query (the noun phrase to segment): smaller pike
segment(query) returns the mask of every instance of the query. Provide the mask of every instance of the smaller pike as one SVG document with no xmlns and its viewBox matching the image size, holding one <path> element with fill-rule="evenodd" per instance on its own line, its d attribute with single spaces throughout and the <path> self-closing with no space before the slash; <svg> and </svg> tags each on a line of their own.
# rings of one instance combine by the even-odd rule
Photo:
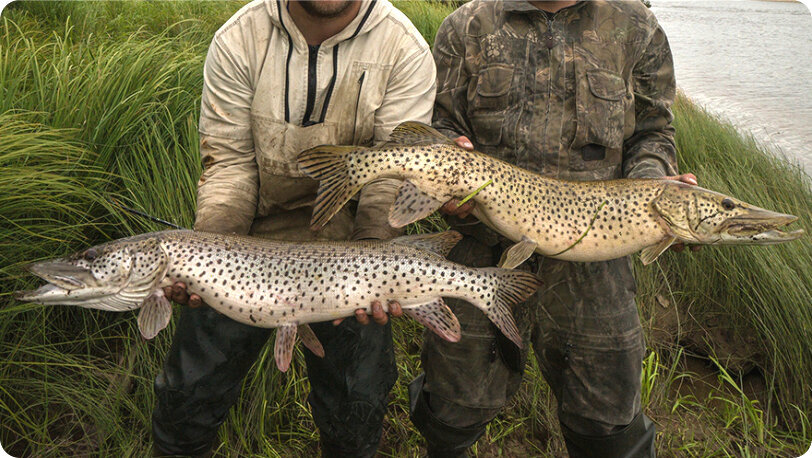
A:
<svg viewBox="0 0 812 458">
<path fill-rule="evenodd" d="M 312 222 L 313 229 L 319 229 L 364 185 L 377 178 L 399 178 L 405 180 L 389 213 L 389 222 L 394 227 L 400 227 L 426 217 L 453 197 L 466 196 L 492 179 L 492 184 L 476 194 L 473 215 L 492 229 L 517 243 L 507 250 L 499 266 L 515 267 L 534 253 L 569 261 L 589 262 L 619 258 L 642 250 L 641 258 L 644 264 L 652 262 L 672 244 L 682 242 L 693 244 L 772 244 L 798 239 L 804 231 L 782 232 L 778 228 L 797 220 L 795 216 L 768 211 L 713 191 L 670 180 L 646 179 L 627 179 L 603 181 L 567 181 L 542 176 L 478 152 L 463 150 L 432 127 L 409 121 L 397 127 L 385 144 L 374 148 L 323 145 L 303 152 L 298 157 L 299 169 L 320 182 Z"/>
<path fill-rule="evenodd" d="M 447 340 L 454 342 L 460 339 L 460 325 L 455 315 L 443 302 L 442 297 L 452 297 L 466 300 L 482 310 L 508 338 L 521 347 L 521 339 L 510 311 L 511 306 L 526 299 L 539 287 L 540 281 L 530 273 L 497 268 L 471 268 L 450 262 L 444 258 L 461 237 L 456 231 L 401 237 L 388 241 L 288 243 L 256 238 L 187 231 L 164 231 L 125 238 L 87 249 L 65 258 L 31 264 L 27 269 L 49 283 L 36 290 L 15 293 L 18 300 L 48 305 L 71 305 L 110 311 L 125 311 L 141 308 L 138 318 L 139 330 L 149 340 L 168 324 L 172 309 L 161 288 L 180 280 L 217 311 L 237 321 L 256 327 L 276 328 L 275 359 L 280 370 L 286 371 L 289 366 L 297 332 L 305 345 L 320 357 L 324 354 L 322 346 L 307 323 L 325 321 L 352 316 L 358 307 L 369 311 L 372 300 L 380 300 L 386 309 L 389 301 L 398 301 L 406 313 Z"/>
</svg>

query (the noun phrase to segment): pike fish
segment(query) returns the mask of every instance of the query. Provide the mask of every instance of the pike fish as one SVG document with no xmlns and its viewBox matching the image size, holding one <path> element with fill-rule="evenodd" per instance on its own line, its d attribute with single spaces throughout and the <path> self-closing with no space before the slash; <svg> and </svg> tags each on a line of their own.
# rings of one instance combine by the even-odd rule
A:
<svg viewBox="0 0 812 458">
<path fill-rule="evenodd" d="M 516 243 L 506 251 L 499 265 L 506 268 L 516 267 L 534 253 L 569 261 L 602 261 L 621 257 L 640 251 L 643 264 L 649 264 L 674 243 L 719 245 L 724 244 L 774 244 L 800 238 L 804 230 L 785 232 L 777 229 L 796 220 L 796 216 L 769 211 L 703 188 L 665 179 L 627 179 L 603 181 L 569 181 L 545 177 L 481 153 L 460 148 L 453 141 L 429 126 L 415 122 L 406 122 L 397 127 L 386 143 L 374 148 L 323 145 L 305 151 L 298 156 L 299 169 L 320 182 L 311 225 L 313 229 L 320 229 L 364 185 L 378 178 L 398 178 L 404 181 L 389 212 L 389 223 L 394 227 L 401 227 L 430 215 L 451 198 L 468 195 L 490 181 L 473 199 L 477 203 L 472 214 L 489 227 Z"/>
<path fill-rule="evenodd" d="M 459 341 L 461 328 L 456 317 L 444 303 L 442 297 L 462 298 L 480 308 L 505 335 L 520 347 L 522 343 L 510 310 L 511 306 L 529 297 L 541 284 L 535 276 L 526 272 L 495 268 L 471 268 L 450 262 L 444 257 L 462 236 L 454 231 L 432 234 L 406 236 L 384 241 L 290 243 L 256 238 L 180 230 L 149 233 L 105 243 L 64 258 L 30 264 L 28 270 L 48 282 L 37 290 L 16 292 L 17 300 L 48 305 L 70 305 L 110 311 L 125 311 L 139 308 L 138 325 L 143 336 L 149 340 L 168 324 L 173 309 L 161 288 L 180 280 L 215 310 L 239 322 L 258 327 L 277 328 L 275 340 L 275 359 L 280 371 L 288 370 L 297 332 L 304 344 L 319 356 L 325 355 L 322 346 L 307 324 L 351 316 L 358 307 L 369 311 L 372 300 L 380 300 L 386 310 L 390 301 L 399 301 L 404 312 L 449 341 Z"/>
</svg>

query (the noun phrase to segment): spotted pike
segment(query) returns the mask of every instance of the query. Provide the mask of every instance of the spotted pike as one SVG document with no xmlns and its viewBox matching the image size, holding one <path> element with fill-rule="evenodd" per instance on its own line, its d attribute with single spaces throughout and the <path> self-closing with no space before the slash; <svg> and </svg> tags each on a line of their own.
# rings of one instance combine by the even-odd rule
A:
<svg viewBox="0 0 812 458">
<path fill-rule="evenodd" d="M 297 331 L 304 344 L 316 354 L 323 356 L 323 348 L 307 323 L 325 321 L 352 316 L 358 307 L 369 311 L 372 300 L 380 300 L 385 310 L 389 301 L 398 301 L 406 313 L 447 340 L 456 342 L 460 337 L 460 324 L 441 297 L 461 298 L 481 309 L 508 337 L 521 347 L 521 341 L 510 311 L 510 306 L 525 299 L 539 287 L 539 279 L 528 273 L 497 268 L 471 268 L 449 262 L 444 257 L 461 237 L 454 230 L 436 234 L 406 236 L 387 241 L 289 243 L 250 237 L 223 235 L 182 230 L 150 233 L 114 241 L 85 250 L 65 258 L 31 264 L 27 269 L 49 283 L 36 290 L 16 293 L 18 300 L 49 305 L 71 305 L 111 311 L 123 311 L 141 308 L 138 318 L 139 329 L 145 338 L 152 338 L 167 325 L 171 316 L 171 307 L 161 288 L 181 280 L 215 310 L 237 321 L 257 327 L 276 328 L 275 359 L 280 371 L 288 368 Z"/>
<path fill-rule="evenodd" d="M 765 210 L 713 191 L 671 180 L 657 179 L 628 179 L 605 181 L 567 181 L 545 177 L 475 151 L 466 151 L 431 127 L 414 121 L 397 126 L 387 143 L 375 148 L 351 146 L 319 146 L 303 152 L 298 159 L 300 169 L 320 183 L 312 220 L 312 229 L 320 229 L 356 193 L 368 182 L 385 177 L 405 179 L 388 216 L 392 227 L 401 227 L 428 216 L 451 198 L 468 195 L 492 179 L 474 198 L 476 204 L 473 215 L 495 231 L 516 242 L 503 256 L 500 267 L 516 267 L 534 252 L 568 261 L 598 261 L 618 258 L 641 250 L 643 264 L 651 263 L 672 244 L 682 242 L 693 244 L 771 244 L 798 239 L 804 231 L 782 232 L 776 228 L 794 222 L 797 217 Z"/>
</svg>

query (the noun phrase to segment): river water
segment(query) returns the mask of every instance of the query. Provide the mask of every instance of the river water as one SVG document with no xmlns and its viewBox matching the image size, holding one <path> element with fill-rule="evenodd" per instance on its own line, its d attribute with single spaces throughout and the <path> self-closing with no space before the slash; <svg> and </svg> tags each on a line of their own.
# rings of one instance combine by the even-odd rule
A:
<svg viewBox="0 0 812 458">
<path fill-rule="evenodd" d="M 726 117 L 737 125 L 750 130 L 758 140 L 783 153 L 791 161 L 798 162 L 812 175 L 812 14 L 802 3 L 747 0 L 651 0 L 652 9 L 667 34 L 674 56 L 677 85 L 692 99 L 714 112 Z"/>
</svg>

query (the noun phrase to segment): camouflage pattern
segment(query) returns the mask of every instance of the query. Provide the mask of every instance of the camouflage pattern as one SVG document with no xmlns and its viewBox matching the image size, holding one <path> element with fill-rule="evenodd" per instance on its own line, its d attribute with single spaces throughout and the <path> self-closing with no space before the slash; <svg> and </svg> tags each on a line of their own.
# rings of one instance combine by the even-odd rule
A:
<svg viewBox="0 0 812 458">
<path fill-rule="evenodd" d="M 535 255 L 519 268 L 539 274 L 545 284 L 526 302 L 514 307 L 514 316 L 524 341 L 531 344 L 543 374 L 559 402 L 559 420 L 581 434 L 602 435 L 631 422 L 640 409 L 640 374 L 645 347 L 634 298 L 636 289 L 628 257 L 605 262 L 579 263 L 556 260 Z M 422 358 L 426 376 L 423 390 L 430 394 L 430 409 L 446 423 L 464 427 L 484 423 L 493 418 L 519 388 L 522 380 L 522 371 L 512 370 L 508 355 L 498 353 L 512 348 L 497 343 L 498 331 L 472 306 L 460 300 L 446 299 L 460 322 L 463 336 L 458 343 L 446 342 L 425 333 Z M 449 259 L 466 265 L 483 266 L 495 264 L 507 244 L 490 247 L 472 237 L 465 237 L 451 252 Z M 519 368 L 524 366 L 526 352 L 520 355 Z"/>
<path fill-rule="evenodd" d="M 451 138 L 466 135 L 478 150 L 544 175 L 568 179 L 654 178 L 678 173 L 670 107 L 675 95 L 673 65 L 667 39 L 651 13 L 640 1 L 596 1 L 583 1 L 550 15 L 525 2 L 470 1 L 447 18 L 438 31 L 433 51 L 438 71 L 438 88 L 433 125 Z M 537 272 L 546 283 L 532 299 L 513 309 L 524 336 L 532 343 L 538 362 L 559 403 L 559 419 L 568 431 L 590 436 L 606 436 L 633 422 L 640 410 L 640 369 L 645 349 L 634 297 L 636 289 L 629 258 L 593 263 L 563 262 L 535 255 L 523 266 Z M 493 329 L 464 303 L 447 301 L 461 322 L 464 337 L 452 347 L 427 335 L 423 353 L 425 376 L 422 392 L 437 425 L 450 425 L 462 430 L 478 425 L 481 431 L 519 387 L 522 372 L 510 370 L 513 357 L 496 357 L 500 347 Z M 468 235 L 450 255 L 454 261 L 476 265 L 495 263 L 506 241 L 479 223 L 451 221 L 452 227 Z M 432 444 L 429 438 L 429 449 L 460 450 L 456 443 Z M 417 422 L 420 432 L 433 428 L 429 421 Z"/>
<path fill-rule="evenodd" d="M 499 2 L 475 1 L 467 4 L 448 16 L 438 31 L 434 47 L 438 73 L 438 89 L 434 113 L 434 126 L 453 138 L 460 135 L 469 136 L 477 149 L 524 168 L 550 176 L 572 179 L 651 178 L 676 174 L 676 162 L 670 106 L 675 95 L 673 64 L 667 39 L 650 11 L 637 1 L 598 1 L 580 2 L 551 16 L 522 1 Z"/>
</svg>

